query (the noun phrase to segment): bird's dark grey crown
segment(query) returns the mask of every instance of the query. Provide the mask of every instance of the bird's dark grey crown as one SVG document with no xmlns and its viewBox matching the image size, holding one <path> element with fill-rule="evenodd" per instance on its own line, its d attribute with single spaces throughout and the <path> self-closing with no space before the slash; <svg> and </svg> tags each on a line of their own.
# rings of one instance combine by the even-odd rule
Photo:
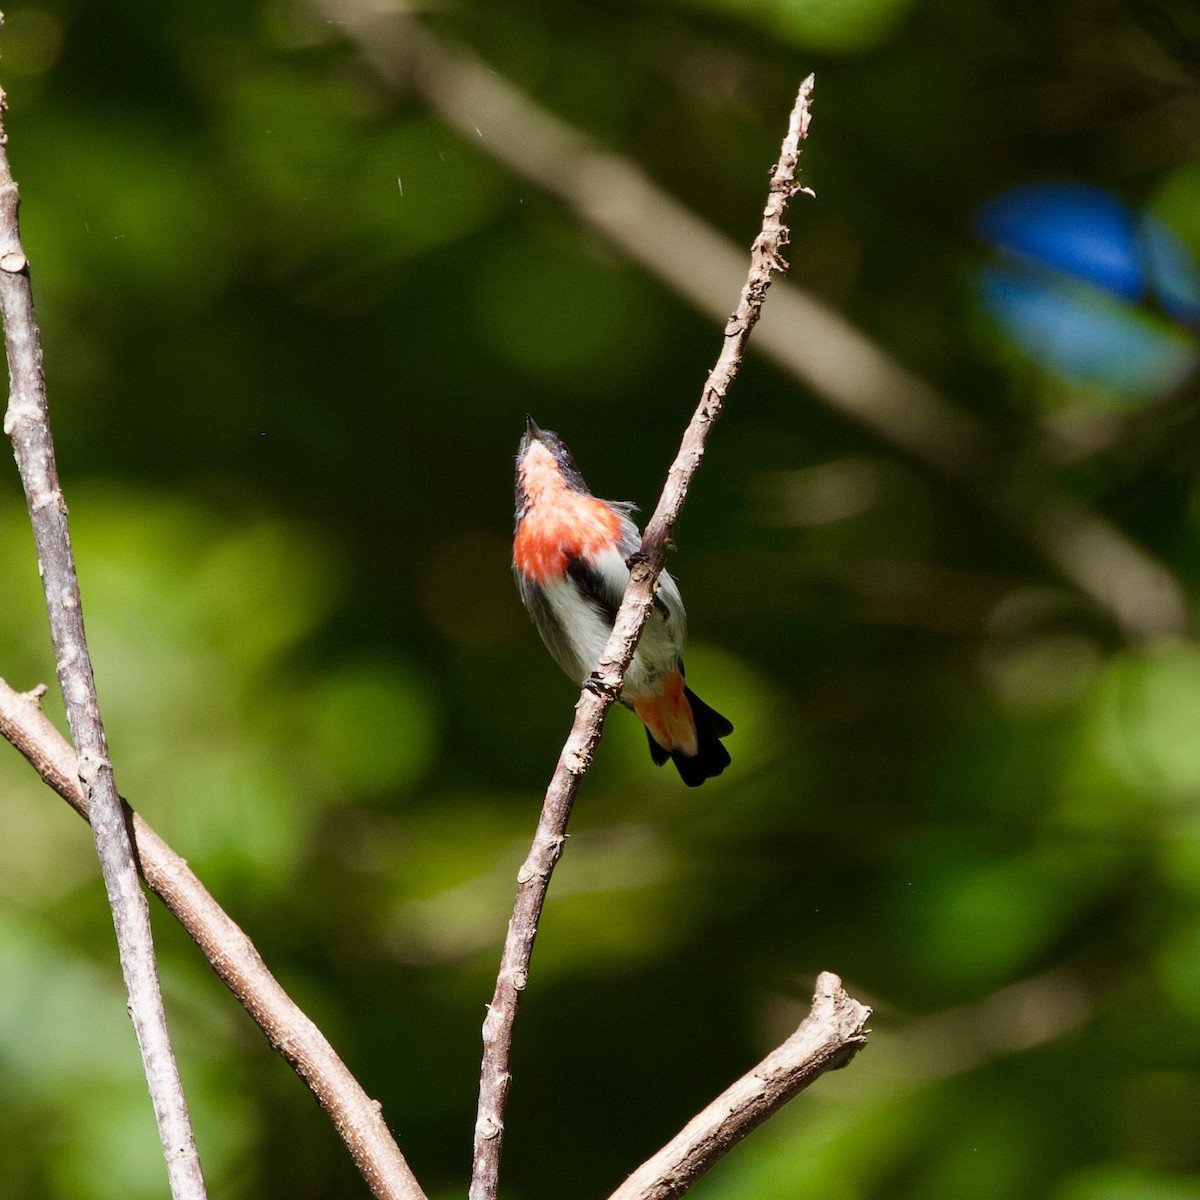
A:
<svg viewBox="0 0 1200 1200">
<path fill-rule="evenodd" d="M 554 431 L 540 429 L 531 417 L 527 417 L 527 429 L 521 440 L 517 458 L 518 464 L 523 460 L 531 445 L 538 441 L 554 456 L 566 485 L 574 491 L 586 495 L 590 495 L 589 490 L 568 449 L 562 440 Z M 520 488 L 518 473 L 518 493 Z"/>
</svg>

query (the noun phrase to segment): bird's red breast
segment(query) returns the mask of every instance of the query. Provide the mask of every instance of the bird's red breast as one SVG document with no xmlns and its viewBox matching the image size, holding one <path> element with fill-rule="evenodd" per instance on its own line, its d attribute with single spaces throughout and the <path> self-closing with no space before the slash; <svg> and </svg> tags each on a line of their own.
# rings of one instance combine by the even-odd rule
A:
<svg viewBox="0 0 1200 1200">
<path fill-rule="evenodd" d="M 582 558 L 591 556 L 616 542 L 620 535 L 620 518 L 614 510 L 602 501 L 568 487 L 552 454 L 540 444 L 533 444 L 518 467 L 525 505 L 514 542 L 514 564 L 524 577 L 544 587 L 560 581 L 566 573 L 569 557 Z"/>
</svg>

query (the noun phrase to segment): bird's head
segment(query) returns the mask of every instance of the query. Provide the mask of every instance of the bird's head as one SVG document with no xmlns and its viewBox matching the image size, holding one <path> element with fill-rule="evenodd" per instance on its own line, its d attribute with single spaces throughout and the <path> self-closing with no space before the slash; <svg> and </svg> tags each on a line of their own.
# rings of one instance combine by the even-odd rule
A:
<svg viewBox="0 0 1200 1200">
<path fill-rule="evenodd" d="M 526 429 L 519 446 L 516 463 L 516 494 L 518 523 L 534 504 L 544 497 L 549 497 L 564 489 L 577 495 L 590 496 L 589 491 L 566 445 L 553 431 L 542 429 L 528 416 Z"/>
</svg>

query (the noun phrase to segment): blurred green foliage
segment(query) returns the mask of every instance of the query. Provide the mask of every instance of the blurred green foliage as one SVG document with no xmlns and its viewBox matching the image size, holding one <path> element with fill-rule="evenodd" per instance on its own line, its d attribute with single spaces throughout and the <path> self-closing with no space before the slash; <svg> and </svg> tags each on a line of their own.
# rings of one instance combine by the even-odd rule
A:
<svg viewBox="0 0 1200 1200">
<path fill-rule="evenodd" d="M 721 334 L 488 153 L 488 112 L 465 144 L 409 93 L 386 90 L 336 29 L 295 0 L 235 3 L 42 0 L 6 12 L 0 70 L 94 659 L 121 790 L 191 863 L 377 1098 L 432 1198 L 462 1194 L 470 1147 L 481 1024 L 520 861 L 574 701 L 522 613 L 508 574 L 512 457 L 527 411 L 565 436 L 596 492 L 651 507 Z M 691 613 L 690 679 L 736 726 L 733 769 L 695 794 L 651 765 L 636 721 L 613 714 L 546 911 L 517 1039 L 505 1172 L 507 1197 L 600 1196 L 796 1024 L 817 970 L 836 969 L 876 1011 L 872 1046 L 738 1149 L 693 1193 L 703 1200 L 1050 1197 L 1054 1200 L 1183 1200 L 1200 1193 L 1200 655 L 1192 644 L 1126 645 L 1016 534 L 761 362 L 747 362 L 682 519 L 674 561 Z M 534 98 L 643 168 L 709 223 L 748 244 L 797 80 L 816 69 L 819 88 L 804 173 L 819 197 L 794 209 L 793 275 L 1012 444 L 1043 455 L 1062 481 L 1195 588 L 1200 577 L 1194 388 L 1116 419 L 1110 405 L 1018 363 L 973 308 L 971 215 L 996 189 L 1046 178 L 1083 179 L 1153 209 L 1200 254 L 1196 111 L 1200 33 L 1184 0 L 1103 6 L 926 0 L 645 0 L 601 5 L 463 0 L 428 17 Z M 11 751 L 0 762 L 0 1175 L 5 1196 L 140 1200 L 166 1190 L 87 832 Z M 213 1196 L 337 1197 L 367 1194 L 323 1116 L 160 908 L 155 910 L 167 998 Z M 54 680 L 32 546 L 15 471 L 0 477 L 0 674 L 20 688 Z"/>
</svg>

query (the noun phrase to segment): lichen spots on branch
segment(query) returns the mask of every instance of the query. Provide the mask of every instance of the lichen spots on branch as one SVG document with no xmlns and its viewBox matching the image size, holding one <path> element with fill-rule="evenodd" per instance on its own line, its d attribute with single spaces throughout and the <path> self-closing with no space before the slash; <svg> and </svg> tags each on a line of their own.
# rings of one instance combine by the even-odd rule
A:
<svg viewBox="0 0 1200 1200">
<path fill-rule="evenodd" d="M 568 488 L 553 456 L 545 447 L 535 444 L 528 450 L 519 468 L 523 505 L 514 544 L 514 564 L 523 575 L 543 586 L 561 581 L 571 558 L 589 558 L 618 538 L 620 530 L 619 516 L 606 503 Z"/>
</svg>

